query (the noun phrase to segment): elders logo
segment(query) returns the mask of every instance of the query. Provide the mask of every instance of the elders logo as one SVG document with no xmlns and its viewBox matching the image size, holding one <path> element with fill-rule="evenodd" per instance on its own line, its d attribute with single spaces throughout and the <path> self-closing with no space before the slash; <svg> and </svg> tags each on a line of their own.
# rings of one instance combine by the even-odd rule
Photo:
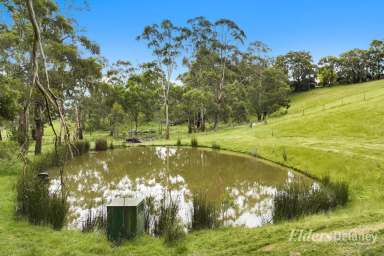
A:
<svg viewBox="0 0 384 256">
<path fill-rule="evenodd" d="M 312 230 L 296 229 L 292 229 L 290 234 L 289 241 L 294 242 L 352 242 L 359 242 L 368 243 L 372 244 L 376 242 L 377 238 L 377 234 L 371 233 L 367 233 L 356 231 L 334 231 L 325 233 L 316 233 Z"/>
</svg>

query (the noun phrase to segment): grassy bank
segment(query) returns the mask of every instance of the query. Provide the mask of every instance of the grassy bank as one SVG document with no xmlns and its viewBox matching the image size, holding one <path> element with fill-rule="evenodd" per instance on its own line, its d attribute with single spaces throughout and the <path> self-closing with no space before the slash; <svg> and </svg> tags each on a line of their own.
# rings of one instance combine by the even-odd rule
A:
<svg viewBox="0 0 384 256">
<path fill-rule="evenodd" d="M 384 226 L 381 222 L 384 216 L 384 126 L 384 80 L 364 84 L 314 90 L 310 92 L 298 94 L 292 97 L 292 105 L 287 114 L 270 118 L 267 124 L 258 124 L 253 129 L 247 125 L 222 129 L 218 131 L 192 135 L 197 139 L 199 146 L 211 147 L 213 144 L 223 149 L 257 155 L 275 162 L 294 167 L 313 176 L 320 178 L 328 175 L 334 181 L 344 181 L 350 184 L 351 199 L 345 208 L 340 208 L 329 213 L 310 216 L 294 221 L 252 229 L 244 228 L 223 228 L 218 230 L 193 232 L 187 236 L 184 242 L 176 246 L 165 246 L 161 239 L 144 236 L 133 242 L 125 242 L 121 247 L 113 247 L 102 234 L 96 233 L 84 234 L 77 231 L 54 231 L 45 227 L 37 227 L 14 219 L 15 175 L 19 167 L 17 162 L 0 171 L 0 255 L 175 255 L 179 254 L 194 255 L 288 255 L 292 253 L 301 253 L 297 255 L 384 255 Z M 371 233 L 377 234 L 377 240 L 374 244 L 349 241 L 343 242 L 307 242 L 289 241 L 292 229 L 309 229 L 321 234 L 339 230 L 352 230 L 360 234 Z M 182 144 L 191 144 L 191 136 L 178 131 L 172 134 L 171 141 L 153 141 L 145 144 L 157 145 L 176 144 L 179 136 Z"/>
</svg>

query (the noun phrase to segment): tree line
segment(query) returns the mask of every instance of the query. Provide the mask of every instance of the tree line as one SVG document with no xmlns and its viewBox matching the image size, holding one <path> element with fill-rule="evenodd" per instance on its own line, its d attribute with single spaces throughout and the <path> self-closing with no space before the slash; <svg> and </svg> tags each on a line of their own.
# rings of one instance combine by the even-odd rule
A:
<svg viewBox="0 0 384 256">
<path fill-rule="evenodd" d="M 12 22 L 0 24 L 0 126 L 12 131 L 12 138 L 28 149 L 31 137 L 35 142 L 35 154 L 41 153 L 44 125 L 49 123 L 51 115 L 59 123 L 58 136 L 59 140 L 68 136 L 82 140 L 84 131 L 109 130 L 112 136 L 124 136 L 131 122 L 131 130 L 137 131 L 141 124 L 154 122 L 164 126 L 164 138 L 170 138 L 170 125 L 186 124 L 189 133 L 219 128 L 221 123 L 241 123 L 255 119 L 259 121 L 266 120 L 269 115 L 281 109 L 289 108 L 289 95 L 293 92 L 308 90 L 321 86 L 362 82 L 382 78 L 384 67 L 384 42 L 374 39 L 367 50 L 355 49 L 336 56 L 323 57 L 316 65 L 310 53 L 303 51 L 291 51 L 281 56 L 271 57 L 271 48 L 259 41 L 252 41 L 248 45 L 245 31 L 230 19 L 209 20 L 203 17 L 198 17 L 188 20 L 185 26 L 179 26 L 168 20 L 145 27 L 137 39 L 148 47 L 153 53 L 153 61 L 135 65 L 126 60 L 120 60 L 110 64 L 102 56 L 98 44 L 81 34 L 74 20 L 62 14 L 58 4 L 52 0 L 37 0 L 33 2 L 37 22 L 41 29 L 41 44 L 45 51 L 45 58 L 38 58 L 40 69 L 33 69 L 34 36 L 26 4 L 21 0 L 4 0 L 0 2 Z M 38 89 L 31 87 L 35 71 L 39 77 L 50 77 L 40 81 L 45 88 L 49 88 L 57 97 L 60 107 L 70 121 L 72 134 L 66 135 L 59 113 L 49 113 L 53 103 L 47 102 Z M 182 65 L 185 71 L 179 75 L 175 73 Z"/>
</svg>

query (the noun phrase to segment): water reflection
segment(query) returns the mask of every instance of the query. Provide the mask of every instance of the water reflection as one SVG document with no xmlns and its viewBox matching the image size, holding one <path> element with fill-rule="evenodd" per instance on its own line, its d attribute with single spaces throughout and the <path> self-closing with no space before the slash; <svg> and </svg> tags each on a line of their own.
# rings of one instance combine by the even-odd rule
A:
<svg viewBox="0 0 384 256">
<path fill-rule="evenodd" d="M 190 213 L 192 205 L 192 193 L 197 192 L 204 192 L 209 199 L 223 202 L 225 213 L 223 217 L 226 225 L 254 227 L 259 226 L 271 220 L 273 198 L 278 186 L 298 178 L 298 174 L 260 161 L 254 158 L 206 150 L 183 148 L 161 147 L 137 147 L 126 149 L 116 149 L 112 151 L 96 152 L 81 156 L 68 163 L 65 169 L 65 183 L 69 193 L 68 199 L 70 206 L 69 227 L 80 228 L 91 210 L 94 214 L 101 209 L 115 197 L 130 197 L 137 196 L 142 197 L 153 196 L 158 203 L 165 193 L 169 193 L 173 200 L 177 200 L 180 205 L 179 217 L 187 224 L 190 220 Z M 51 178 L 51 190 L 59 189 L 60 184 L 58 178 Z M 50 171 L 53 177 L 58 174 L 55 169 Z"/>
</svg>

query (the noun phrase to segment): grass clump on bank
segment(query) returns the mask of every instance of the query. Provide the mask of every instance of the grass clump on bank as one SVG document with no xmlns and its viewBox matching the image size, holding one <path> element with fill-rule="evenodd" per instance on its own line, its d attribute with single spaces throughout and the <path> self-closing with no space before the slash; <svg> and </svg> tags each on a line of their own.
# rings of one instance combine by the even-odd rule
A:
<svg viewBox="0 0 384 256">
<path fill-rule="evenodd" d="M 105 233 L 107 228 L 107 218 L 106 214 L 103 210 L 97 211 L 94 214 L 91 209 L 89 209 L 86 220 L 82 223 L 81 231 L 85 233 L 88 232 L 92 232 L 97 230 L 101 231 Z"/>
<path fill-rule="evenodd" d="M 77 141 L 72 146 L 72 156 L 67 147 L 59 145 L 55 151 L 51 151 L 37 157 L 32 161 L 28 163 L 25 169 L 19 175 L 17 180 L 16 189 L 17 194 L 16 199 L 16 215 L 25 218 L 31 223 L 37 225 L 50 225 L 55 229 L 61 229 L 65 223 L 68 210 L 67 196 L 64 184 L 62 180 L 57 180 L 57 187 L 50 188 L 49 177 L 45 176 L 48 169 L 54 167 L 58 167 L 63 168 L 64 162 L 74 156 L 78 156 L 89 151 L 89 142 L 85 141 Z M 43 173 L 42 177 L 39 173 Z"/>
<path fill-rule="evenodd" d="M 165 243 L 170 244 L 176 243 L 184 238 L 186 234 L 185 229 L 178 216 L 179 208 L 179 203 L 175 200 L 170 197 L 172 196 L 167 196 L 164 194 L 162 198 L 158 204 L 156 204 L 155 197 L 151 196 L 146 197 L 144 207 L 144 229 L 147 234 L 152 235 L 159 237 L 163 237 Z"/>
<path fill-rule="evenodd" d="M 342 182 L 332 183 L 328 177 L 322 178 L 316 187 L 302 182 L 299 180 L 288 183 L 279 191 L 277 193 L 274 198 L 273 217 L 273 222 L 278 222 L 298 218 L 302 216 L 322 212 L 326 212 L 338 206 L 344 206 L 348 200 L 348 185 Z"/>
<path fill-rule="evenodd" d="M 108 149 L 108 147 L 107 140 L 103 139 L 97 139 L 95 143 L 95 150 L 98 151 L 104 151 Z"/>
<path fill-rule="evenodd" d="M 220 150 L 220 148 L 221 148 L 219 144 L 215 142 L 213 142 L 211 147 L 213 148 L 211 149 Z"/>
<path fill-rule="evenodd" d="M 206 194 L 200 193 L 195 193 L 193 196 L 193 206 L 191 214 L 192 218 L 191 223 L 191 229 L 193 230 L 208 229 L 212 229 L 217 227 L 221 225 L 220 218 L 220 206 L 216 203 L 208 200 Z"/>
<path fill-rule="evenodd" d="M 165 195 L 161 200 L 159 207 L 154 218 L 154 230 L 153 232 L 155 236 L 162 236 L 165 242 L 169 244 L 176 242 L 184 238 L 186 234 L 185 233 L 184 228 L 178 216 L 179 209 L 179 205 L 177 201 L 172 199 L 169 195 L 169 201 Z"/>
<path fill-rule="evenodd" d="M 198 147 L 199 146 L 198 141 L 196 137 L 192 137 L 191 140 L 191 146 L 194 147 Z"/>
<path fill-rule="evenodd" d="M 51 225 L 55 229 L 60 229 L 64 226 L 66 217 L 68 210 L 68 206 L 65 193 L 61 193 L 61 191 L 57 191 L 49 192 L 49 182 L 39 177 L 29 169 L 25 174 L 20 175 L 16 186 L 17 192 L 17 205 L 16 212 L 17 216 L 24 217 L 32 224 L 39 225 Z"/>
</svg>

